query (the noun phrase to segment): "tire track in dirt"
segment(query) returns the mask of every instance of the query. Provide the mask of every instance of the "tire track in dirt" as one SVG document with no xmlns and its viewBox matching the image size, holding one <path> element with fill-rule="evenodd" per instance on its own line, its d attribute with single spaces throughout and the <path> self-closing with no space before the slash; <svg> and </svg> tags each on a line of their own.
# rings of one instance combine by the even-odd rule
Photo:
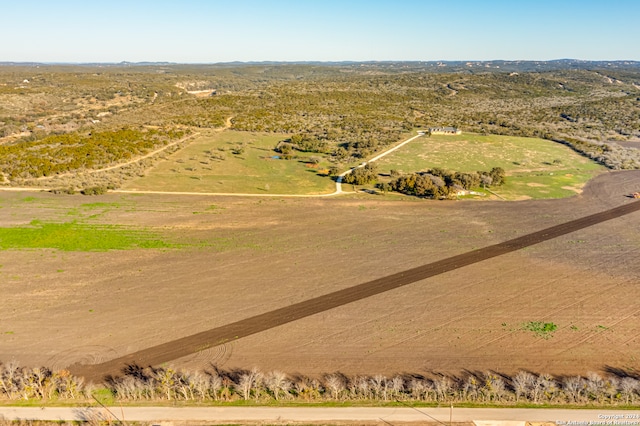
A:
<svg viewBox="0 0 640 426">
<path fill-rule="evenodd" d="M 68 368 L 74 375 L 81 376 L 90 381 L 100 381 L 106 376 L 120 374 L 125 366 L 134 364 L 142 366 L 157 365 L 173 360 L 264 331 L 319 313 L 392 290 L 441 274 L 467 266 L 546 241 L 613 219 L 635 212 L 640 211 L 640 201 L 627 203 L 615 208 L 580 218 L 500 243 L 451 257 L 317 297 L 218 327 L 138 351 L 100 364 L 86 365 L 74 364 Z"/>
</svg>

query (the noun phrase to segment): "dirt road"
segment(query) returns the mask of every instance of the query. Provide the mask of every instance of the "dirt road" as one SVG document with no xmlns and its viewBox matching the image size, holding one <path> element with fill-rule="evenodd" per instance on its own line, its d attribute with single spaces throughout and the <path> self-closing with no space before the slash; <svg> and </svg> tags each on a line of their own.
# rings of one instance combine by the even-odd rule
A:
<svg viewBox="0 0 640 426">
<path fill-rule="evenodd" d="M 419 135 L 414 136 L 383 152 L 379 154 L 367 161 L 358 166 L 348 170 L 339 175 L 336 180 L 336 189 L 334 193 L 327 195 L 337 195 L 343 193 L 342 186 L 342 182 L 344 177 L 352 172 L 357 168 L 363 167 L 367 164 L 374 162 L 384 157 L 423 135 L 422 133 L 417 134 Z"/>
<path fill-rule="evenodd" d="M 369 163 L 374 162 L 399 149 L 414 140 L 422 136 L 422 133 L 403 141 L 394 147 L 386 150 L 358 166 L 350 169 L 337 176 L 335 192 L 324 194 L 263 194 L 241 193 L 214 193 L 192 192 L 151 191 L 125 190 L 115 190 L 111 192 L 126 193 L 163 194 L 186 195 L 198 195 L 221 196 L 256 197 L 281 197 L 304 198 L 330 197 L 342 194 L 347 192 L 342 189 L 343 178 L 357 168 L 363 167 Z M 223 130 L 231 126 L 231 117 L 226 122 L 226 126 Z"/>
<path fill-rule="evenodd" d="M 91 381 L 99 381 L 108 375 L 118 375 L 126 365 L 157 365 L 216 346 L 258 333 L 310 316 L 435 276 L 518 250 L 629 214 L 640 211 L 640 201 L 630 201 L 620 206 L 564 223 L 497 244 L 447 258 L 441 260 L 310 299 L 222 326 L 138 351 L 100 364 L 84 365 L 74 365 L 69 368 L 74 375 L 82 376 Z"/>
<path fill-rule="evenodd" d="M 124 167 L 131 164 L 138 162 L 156 155 L 168 149 L 195 137 L 200 135 L 199 131 L 185 137 L 170 143 L 139 157 L 134 158 L 128 161 L 99 169 L 93 169 L 84 171 L 80 173 L 93 174 L 108 171 Z M 77 171 L 49 176 L 45 176 L 35 179 L 39 181 L 68 176 L 78 174 L 78 171 Z M 229 129 L 231 126 L 233 117 L 229 117 L 225 120 L 225 124 L 223 127 L 215 129 L 214 131 L 219 132 Z"/>
<path fill-rule="evenodd" d="M 226 196 L 249 197 L 282 197 L 303 198 L 332 197 L 346 192 L 342 190 L 342 181 L 344 176 L 352 172 L 355 168 L 344 172 L 337 177 L 336 182 L 336 187 L 334 192 L 325 194 L 262 194 L 240 193 L 214 193 L 192 192 L 158 191 L 120 190 L 113 190 L 109 192 L 140 194 L 162 194 L 169 195 Z M 108 171 L 123 167 L 153 156 L 175 145 L 200 135 L 195 133 L 151 152 L 145 155 L 126 162 L 99 169 L 92 170 L 88 170 L 82 173 L 91 174 Z M 406 140 L 395 146 L 379 154 L 356 168 L 363 167 L 365 164 L 376 161 L 391 153 L 417 138 L 423 136 L 420 134 Z M 0 190 L 19 191 L 42 191 L 47 188 L 34 187 L 0 187 Z M 74 174 L 76 172 L 38 178 L 38 180 L 45 180 L 62 177 Z M 223 131 L 230 128 L 232 124 L 232 117 L 225 119 L 225 126 L 215 131 Z"/>
<path fill-rule="evenodd" d="M 98 169 L 91 169 L 80 172 L 76 171 L 42 177 L 35 179 L 38 181 L 42 181 L 74 175 L 81 173 L 90 174 L 100 173 L 124 167 L 151 157 L 187 140 L 199 135 L 199 133 L 197 132 L 173 142 L 139 157 L 134 158 L 128 161 L 120 163 L 110 166 Z"/>
<path fill-rule="evenodd" d="M 71 407 L 0 407 L 0 416 L 8 420 L 86 421 L 88 420 L 152 422 L 169 421 L 201 421 L 210 424 L 243 422 L 272 422 L 280 424 L 291 422 L 359 422 L 370 422 L 374 424 L 392 424 L 396 422 L 437 423 L 445 424 L 475 421 L 478 425 L 490 423 L 506 422 L 510 425 L 524 426 L 525 422 L 555 422 L 559 424 L 574 423 L 593 424 L 611 422 L 607 424 L 638 424 L 637 412 L 617 410 L 554 409 L 473 408 L 385 407 L 242 407 L 192 407 L 184 408 L 162 407 L 109 407 L 105 408 Z"/>
</svg>

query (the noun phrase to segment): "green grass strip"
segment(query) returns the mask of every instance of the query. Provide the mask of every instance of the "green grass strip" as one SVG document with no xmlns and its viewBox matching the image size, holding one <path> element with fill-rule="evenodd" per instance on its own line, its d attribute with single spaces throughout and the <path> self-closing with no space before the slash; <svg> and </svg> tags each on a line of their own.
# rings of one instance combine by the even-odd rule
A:
<svg viewBox="0 0 640 426">
<path fill-rule="evenodd" d="M 0 249 L 28 249 L 49 248 L 67 251 L 97 251 L 120 250 L 143 248 L 171 248 L 177 245 L 163 241 L 156 233 L 142 229 L 133 229 L 120 226 L 108 225 L 96 225 L 80 224 L 75 222 L 61 223 L 49 223 L 33 220 L 29 226 L 0 228 Z"/>
</svg>

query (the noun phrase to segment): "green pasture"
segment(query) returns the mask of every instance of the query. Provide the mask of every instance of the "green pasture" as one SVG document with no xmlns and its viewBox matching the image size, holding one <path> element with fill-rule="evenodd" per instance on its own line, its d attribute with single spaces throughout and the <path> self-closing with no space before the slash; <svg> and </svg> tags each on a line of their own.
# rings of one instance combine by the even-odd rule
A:
<svg viewBox="0 0 640 426">
<path fill-rule="evenodd" d="M 157 231 L 138 227 L 104 224 L 88 224 L 76 220 L 69 222 L 53 222 L 34 220 L 27 225 L 0 228 L 0 250 L 43 249 L 55 249 L 63 251 L 84 252 L 99 251 L 148 249 L 205 249 L 219 252 L 242 249 L 248 249 L 255 250 L 260 248 L 259 242 L 240 239 L 233 237 L 211 237 L 203 239 L 193 234 L 187 235 L 177 235 L 171 231 L 163 230 Z M 207 208 L 204 213 L 210 212 L 211 208 Z"/>
<path fill-rule="evenodd" d="M 173 154 L 149 170 L 145 176 L 127 182 L 122 188 L 140 190 L 182 192 L 248 193 L 261 194 L 314 194 L 331 193 L 335 188 L 334 182 L 319 172 L 331 166 L 324 160 L 313 166 L 308 160 L 314 156 L 321 158 L 319 154 L 295 152 L 296 158 L 286 160 L 273 158 L 278 155 L 273 149 L 279 141 L 286 139 L 288 135 L 230 131 L 205 134 L 195 139 L 185 148 Z"/>
<path fill-rule="evenodd" d="M 0 227 L 0 250 L 15 250 L 50 249 L 75 252 L 152 249 L 188 249 L 195 250 L 204 249 L 216 252 L 239 250 L 256 250 L 261 249 L 260 241 L 248 237 L 241 232 L 203 237 L 202 233 L 195 231 L 175 230 L 170 227 L 149 227 L 119 224 L 120 215 L 132 212 L 166 213 L 174 210 L 170 201 L 165 205 L 144 206 L 130 200 L 131 195 L 120 197 L 117 202 L 95 202 L 83 203 L 71 206 L 67 203 L 74 197 L 51 197 L 43 195 L 12 200 L 11 205 L 19 210 L 21 204 L 28 203 L 31 210 L 19 214 L 31 216 L 21 223 Z M 225 206 L 210 204 L 191 208 L 191 214 L 223 214 Z M 0 199 L 0 204 L 7 200 Z M 16 215 L 7 213 L 10 217 Z"/>
<path fill-rule="evenodd" d="M 507 184 L 490 189 L 505 199 L 513 200 L 532 198 L 560 198 L 574 195 L 589 180 L 606 169 L 602 166 L 578 154 L 564 145 L 542 139 L 492 135 L 467 134 L 453 136 L 435 135 L 416 139 L 402 148 L 377 161 L 379 173 L 388 173 L 392 170 L 408 173 L 422 171 L 434 167 L 463 172 L 488 171 L 495 167 L 501 167 L 507 172 Z"/>
<path fill-rule="evenodd" d="M 153 232 L 142 229 L 136 229 L 113 225 L 91 225 L 74 222 L 60 223 L 52 223 L 35 220 L 26 226 L 0 228 L 0 249 L 26 249 L 49 248 L 67 251 L 101 251 L 143 248 L 169 248 L 177 246 L 165 241 Z"/>
</svg>

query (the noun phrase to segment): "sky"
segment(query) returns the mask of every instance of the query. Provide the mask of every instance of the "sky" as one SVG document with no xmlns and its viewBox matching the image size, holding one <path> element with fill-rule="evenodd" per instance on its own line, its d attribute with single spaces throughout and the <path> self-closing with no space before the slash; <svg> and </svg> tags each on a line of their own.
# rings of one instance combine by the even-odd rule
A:
<svg viewBox="0 0 640 426">
<path fill-rule="evenodd" d="M 507 60 L 547 60 L 568 58 L 587 60 L 640 60 L 640 0 L 512 0 L 190 0 L 29 0 L 0 0 L 0 62 L 127 62 L 161 61 L 183 63 L 211 63 L 241 61 L 368 61 Z"/>
</svg>

